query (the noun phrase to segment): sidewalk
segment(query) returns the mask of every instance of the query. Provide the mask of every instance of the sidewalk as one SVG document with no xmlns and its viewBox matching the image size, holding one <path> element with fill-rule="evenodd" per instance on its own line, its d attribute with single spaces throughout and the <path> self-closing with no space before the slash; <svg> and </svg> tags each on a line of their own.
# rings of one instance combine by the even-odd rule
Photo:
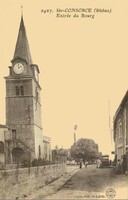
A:
<svg viewBox="0 0 128 200">
<path fill-rule="evenodd" d="M 27 200 L 36 200 L 41 198 L 41 199 L 48 195 L 50 195 L 54 193 L 62 187 L 78 170 L 79 172 L 79 165 L 75 166 L 67 166 L 67 173 L 66 173 L 58 179 L 47 185 L 40 189 L 36 191 L 32 191 L 34 192 L 26 197 L 22 197 L 22 199 Z"/>
</svg>

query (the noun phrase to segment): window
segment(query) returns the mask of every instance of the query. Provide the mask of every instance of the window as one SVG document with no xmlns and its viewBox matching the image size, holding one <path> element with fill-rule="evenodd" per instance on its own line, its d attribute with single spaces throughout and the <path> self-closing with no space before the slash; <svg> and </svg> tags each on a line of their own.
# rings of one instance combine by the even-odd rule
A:
<svg viewBox="0 0 128 200">
<path fill-rule="evenodd" d="M 16 138 L 16 130 L 14 129 L 12 129 L 12 139 L 15 140 Z"/>
<path fill-rule="evenodd" d="M 23 95 L 24 95 L 24 87 L 22 86 L 20 86 L 20 94 Z"/>
<path fill-rule="evenodd" d="M 20 89 L 19 86 L 16 86 L 15 88 L 16 94 L 17 96 L 22 95 L 24 95 L 24 88 L 21 84 Z"/>
<path fill-rule="evenodd" d="M 118 133 L 119 139 L 122 135 L 122 124 L 123 123 L 119 122 L 119 135 Z"/>
<path fill-rule="evenodd" d="M 4 143 L 2 142 L 0 142 L 0 154 L 4 154 Z"/>
<path fill-rule="evenodd" d="M 19 87 L 17 86 L 15 88 L 16 94 L 18 97 L 19 93 Z"/>
<path fill-rule="evenodd" d="M 117 150 L 117 159 L 121 159 L 121 158 L 123 154 L 123 147 L 118 147 Z"/>
</svg>

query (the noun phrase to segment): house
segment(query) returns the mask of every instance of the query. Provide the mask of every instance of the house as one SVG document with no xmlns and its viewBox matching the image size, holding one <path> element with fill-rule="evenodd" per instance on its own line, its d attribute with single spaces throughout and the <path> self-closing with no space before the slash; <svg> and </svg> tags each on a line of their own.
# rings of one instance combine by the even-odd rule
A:
<svg viewBox="0 0 128 200">
<path fill-rule="evenodd" d="M 127 168 L 128 170 L 128 91 L 127 91 L 122 100 L 114 116 L 113 121 L 113 131 L 114 135 L 115 149 L 115 159 L 116 161 L 124 157 L 125 157 Z"/>
<path fill-rule="evenodd" d="M 52 156 L 51 145 L 51 141 L 49 137 L 47 136 L 43 136 L 43 153 L 44 151 L 43 155 L 43 159 L 45 159 L 47 161 L 52 161 Z"/>
</svg>

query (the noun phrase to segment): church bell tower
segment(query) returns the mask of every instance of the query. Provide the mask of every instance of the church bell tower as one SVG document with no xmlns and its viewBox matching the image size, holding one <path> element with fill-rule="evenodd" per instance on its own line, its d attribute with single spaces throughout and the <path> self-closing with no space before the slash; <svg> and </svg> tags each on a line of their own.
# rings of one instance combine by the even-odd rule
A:
<svg viewBox="0 0 128 200">
<path fill-rule="evenodd" d="M 12 134 L 11 139 L 12 139 L 10 147 L 10 151 L 12 154 L 12 160 L 15 160 L 14 149 L 18 148 L 23 150 L 24 158 L 29 152 L 29 156 L 31 153 L 31 159 L 42 157 L 43 145 L 42 123 L 41 122 L 41 97 L 40 99 L 41 88 L 39 82 L 39 69 L 37 64 L 33 64 L 32 60 L 25 27 L 23 17 L 21 15 L 21 19 L 18 36 L 16 44 L 13 58 L 11 61 L 12 65 L 9 68 L 9 75 L 5 77 L 6 83 L 6 126 L 10 129 Z"/>
</svg>

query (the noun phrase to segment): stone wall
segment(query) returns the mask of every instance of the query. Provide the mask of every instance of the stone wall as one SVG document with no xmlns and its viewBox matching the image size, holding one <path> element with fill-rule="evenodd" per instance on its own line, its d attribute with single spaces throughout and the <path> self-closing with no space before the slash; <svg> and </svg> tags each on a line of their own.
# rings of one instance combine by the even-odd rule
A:
<svg viewBox="0 0 128 200">
<path fill-rule="evenodd" d="M 34 191 L 39 189 L 43 187 L 47 184 L 60 177 L 67 172 L 67 169 L 65 164 L 59 164 L 57 165 L 53 165 L 42 167 L 34 167 L 15 170 L 0 171 L 0 199 L 20 199 L 28 196 Z"/>
</svg>

